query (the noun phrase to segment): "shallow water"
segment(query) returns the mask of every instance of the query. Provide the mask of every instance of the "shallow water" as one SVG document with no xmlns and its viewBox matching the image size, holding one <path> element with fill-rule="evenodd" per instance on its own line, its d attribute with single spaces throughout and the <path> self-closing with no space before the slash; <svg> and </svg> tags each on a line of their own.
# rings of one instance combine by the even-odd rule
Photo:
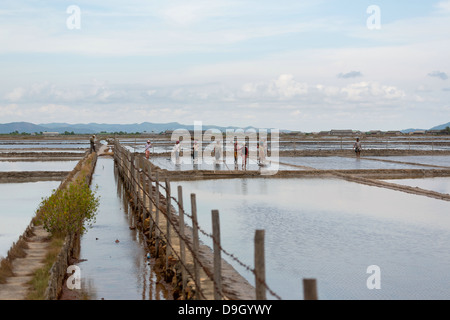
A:
<svg viewBox="0 0 450 320">
<path fill-rule="evenodd" d="M 63 143 L 12 143 L 10 144 L 0 144 L 0 150 L 5 151 L 9 149 L 36 149 L 38 150 L 46 148 L 59 149 L 87 149 L 90 147 L 89 143 L 82 143 L 78 144 L 72 143 L 67 144 Z"/>
<path fill-rule="evenodd" d="M 67 161 L 7 161 L 0 161 L 0 172 L 23 171 L 72 171 L 79 161 L 69 160 Z"/>
<path fill-rule="evenodd" d="M 450 206 L 448 202 L 336 179 L 285 179 L 263 178 L 259 179 L 234 179 L 207 181 L 173 182 L 172 188 L 182 184 L 185 206 L 190 208 L 190 193 L 196 193 L 199 220 L 199 224 L 207 233 L 211 233 L 211 210 L 218 209 L 220 214 L 221 235 L 223 247 L 249 266 L 253 267 L 253 237 L 256 229 L 265 229 L 266 274 L 268 286 L 284 299 L 303 299 L 302 278 L 317 278 L 319 299 L 450 299 L 450 250 Z M 381 289 L 368 290 L 366 283 L 369 276 L 366 269 L 371 265 L 378 265 L 381 271 Z M 250 283 L 254 284 L 254 275 L 228 257 L 223 255 Z M 202 235 L 201 240 L 211 247 L 211 240 Z M 268 294 L 269 299 L 275 298 Z"/>
<path fill-rule="evenodd" d="M 370 158 L 379 159 L 397 161 L 414 163 L 431 165 L 442 166 L 450 167 L 450 156 L 374 156 Z"/>
<path fill-rule="evenodd" d="M 383 181 L 414 187 L 418 187 L 424 189 L 433 191 L 446 194 L 450 194 L 450 177 L 435 177 L 431 178 L 409 179 L 401 179 L 383 180 Z"/>
<path fill-rule="evenodd" d="M 330 170 L 336 170 L 369 169 L 430 169 L 430 167 L 397 163 L 393 163 L 359 158 L 352 158 L 333 156 L 328 157 L 280 157 L 280 162 L 310 167 L 317 169 Z"/>
<path fill-rule="evenodd" d="M 16 242 L 29 224 L 43 197 L 47 197 L 51 195 L 53 190 L 59 186 L 60 181 L 41 181 L 37 182 L 17 183 L 0 183 L 0 256 L 6 256 L 7 252 L 10 248 L 13 242 Z"/>
<path fill-rule="evenodd" d="M 44 152 L 47 153 L 72 153 L 77 155 L 81 155 L 85 153 L 88 149 L 0 149 L 0 157 L 2 154 L 19 153 L 28 153 L 33 154 L 34 157 L 36 155 L 35 154 Z"/>
<path fill-rule="evenodd" d="M 380 150 L 384 149 L 403 150 L 450 150 L 450 139 L 431 139 L 428 137 L 423 138 L 417 137 L 412 138 L 375 139 L 368 139 L 363 142 L 363 149 L 369 149 Z M 322 140 L 318 139 L 304 140 L 282 140 L 278 141 L 279 149 L 284 151 L 295 150 L 353 150 L 354 140 L 349 140 L 344 138 L 342 142 L 334 137 Z M 175 142 L 168 139 L 164 140 L 152 140 L 155 153 L 166 152 L 170 152 Z M 132 150 L 134 149 L 139 152 L 143 152 L 146 139 L 120 139 L 122 143 Z M 211 142 L 204 142 L 203 147 Z M 268 147 L 271 147 L 270 141 L 268 141 Z"/>
<path fill-rule="evenodd" d="M 168 300 L 170 296 L 163 282 L 154 272 L 151 265 L 154 261 L 146 257 L 147 253 L 140 233 L 135 230 L 130 230 L 129 226 L 133 224 L 133 215 L 129 214 L 130 210 L 128 203 L 125 199 L 120 181 L 115 174 L 113 160 L 108 158 L 98 158 L 92 184 L 92 188 L 98 185 L 98 194 L 100 198 L 100 203 L 95 225 L 81 238 L 81 248 L 80 259 L 87 259 L 78 264 L 81 270 L 81 277 L 82 289 L 86 290 L 91 299 L 144 300 Z"/>
<path fill-rule="evenodd" d="M 234 163 L 234 158 L 228 158 L 224 161 L 223 159 L 217 162 L 213 161 L 205 161 L 199 164 L 191 161 L 190 158 L 188 161 L 184 162 L 180 160 L 180 164 L 176 164 L 170 157 L 151 157 L 150 159 L 153 164 L 163 169 L 174 171 L 197 170 L 224 171 L 243 170 L 242 163 L 242 158 L 239 158 L 236 165 Z M 305 169 L 296 167 L 279 164 L 276 162 L 271 163 L 270 161 L 267 161 L 267 166 L 263 167 L 259 166 L 257 161 L 253 159 L 249 159 L 246 169 L 249 170 L 259 170 L 261 169 L 270 171 L 287 170 L 303 170 Z"/>
</svg>

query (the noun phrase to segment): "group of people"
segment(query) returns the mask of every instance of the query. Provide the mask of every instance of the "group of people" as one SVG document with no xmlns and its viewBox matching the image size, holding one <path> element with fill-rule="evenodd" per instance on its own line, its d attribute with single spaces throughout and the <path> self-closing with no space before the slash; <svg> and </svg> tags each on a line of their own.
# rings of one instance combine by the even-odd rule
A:
<svg viewBox="0 0 450 320">
<path fill-rule="evenodd" d="M 249 160 L 250 153 L 248 144 L 235 141 L 234 144 L 234 159 L 235 169 L 238 170 L 239 157 L 242 159 L 241 164 L 242 169 L 246 171 Z M 214 161 L 215 165 L 219 165 L 223 161 L 222 157 L 223 153 L 222 141 L 217 140 L 213 147 L 212 152 L 214 155 Z M 266 160 L 267 149 L 266 144 L 264 140 L 257 144 L 258 152 L 257 151 L 258 160 L 258 164 L 262 166 L 265 164 Z M 193 140 L 191 156 L 194 164 L 196 164 L 198 160 L 199 144 L 197 140 Z M 175 145 L 172 151 L 175 161 L 178 165 L 180 159 L 181 146 L 180 141 L 176 141 Z"/>
<path fill-rule="evenodd" d="M 238 166 L 239 157 L 242 158 L 242 169 L 246 170 L 249 159 L 249 155 L 250 153 L 248 144 L 242 144 L 235 141 L 234 144 L 234 156 L 235 170 L 236 168 L 237 170 Z M 257 143 L 257 157 L 258 165 L 262 166 L 265 165 L 266 160 L 267 148 L 265 141 L 266 140 L 262 140 L 262 141 Z"/>
<path fill-rule="evenodd" d="M 243 159 L 242 160 L 241 164 L 243 169 L 246 170 L 249 159 L 249 147 L 247 143 L 240 143 L 235 140 L 234 145 L 234 159 L 235 169 L 238 169 L 239 158 Z M 263 141 L 257 143 L 257 151 L 258 165 L 263 166 L 266 164 L 267 147 L 265 139 L 261 140 Z M 220 163 L 220 160 L 222 156 L 222 145 L 220 140 L 217 140 L 213 150 L 216 164 Z M 198 159 L 199 144 L 197 140 L 193 141 L 191 156 L 195 164 Z M 175 156 L 176 163 L 179 163 L 180 158 L 181 146 L 180 141 L 177 140 L 172 152 Z M 362 145 L 360 139 L 357 138 L 353 148 L 358 158 L 359 158 L 362 150 Z M 148 140 L 144 148 L 146 159 L 149 159 L 152 146 L 151 140 Z M 95 151 L 95 136 L 92 136 L 90 140 L 91 144 L 91 152 Z"/>
</svg>

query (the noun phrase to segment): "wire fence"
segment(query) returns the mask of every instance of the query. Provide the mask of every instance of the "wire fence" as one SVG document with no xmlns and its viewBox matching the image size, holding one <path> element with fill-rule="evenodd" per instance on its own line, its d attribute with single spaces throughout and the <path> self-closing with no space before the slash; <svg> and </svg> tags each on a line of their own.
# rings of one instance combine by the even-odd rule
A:
<svg viewBox="0 0 450 320">
<path fill-rule="evenodd" d="M 255 266 L 252 267 L 243 262 L 233 254 L 223 248 L 220 241 L 220 226 L 218 210 L 212 210 L 212 234 L 208 233 L 198 224 L 196 196 L 192 193 L 190 194 L 191 204 L 191 213 L 187 211 L 183 203 L 183 193 L 182 186 L 178 186 L 176 199 L 171 192 L 169 176 L 162 176 L 162 172 L 141 154 L 135 154 L 115 140 L 114 145 L 114 160 L 125 187 L 129 193 L 135 211 L 142 215 L 142 221 L 148 221 L 148 235 L 155 241 L 156 256 L 165 255 L 165 269 L 169 269 L 174 260 L 181 264 L 181 290 L 185 295 L 188 281 L 192 280 L 195 286 L 193 299 L 205 299 L 223 300 L 234 299 L 232 294 L 223 287 L 222 264 L 222 254 L 226 256 L 254 275 L 255 283 L 255 292 L 254 297 L 258 300 L 265 300 L 267 292 L 280 301 L 281 297 L 268 286 L 265 279 L 264 236 L 264 230 L 255 230 Z M 213 241 L 213 261 L 209 261 L 202 254 L 199 247 L 199 232 Z M 317 297 L 315 279 L 303 279 L 305 299 Z M 192 235 L 184 231 L 189 226 L 184 223 L 186 217 L 192 224 Z M 213 295 L 205 293 L 204 287 L 213 287 Z M 176 235 L 171 236 L 172 230 Z"/>
</svg>

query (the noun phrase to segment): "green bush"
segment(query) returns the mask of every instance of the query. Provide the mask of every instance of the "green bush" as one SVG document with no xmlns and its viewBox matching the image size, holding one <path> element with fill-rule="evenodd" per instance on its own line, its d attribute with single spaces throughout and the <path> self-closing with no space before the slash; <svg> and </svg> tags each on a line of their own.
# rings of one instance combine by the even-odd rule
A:
<svg viewBox="0 0 450 320">
<path fill-rule="evenodd" d="M 44 229 L 54 235 L 61 236 L 74 233 L 78 233 L 83 234 L 88 228 L 92 226 L 95 221 L 99 203 L 99 197 L 96 196 L 98 185 L 94 191 L 85 183 L 76 182 L 63 189 L 53 190 L 52 196 L 44 198 L 37 210 L 43 224 Z"/>
</svg>

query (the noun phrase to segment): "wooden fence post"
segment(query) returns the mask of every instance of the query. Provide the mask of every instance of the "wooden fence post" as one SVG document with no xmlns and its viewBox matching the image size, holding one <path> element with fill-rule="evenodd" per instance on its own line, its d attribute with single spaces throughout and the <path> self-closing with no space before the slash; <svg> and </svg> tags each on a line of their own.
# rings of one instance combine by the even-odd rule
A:
<svg viewBox="0 0 450 320">
<path fill-rule="evenodd" d="M 126 167 L 127 185 L 127 189 L 130 193 L 131 187 L 130 181 L 131 179 L 131 155 L 129 151 L 127 149 L 126 158 Z"/>
<path fill-rule="evenodd" d="M 194 275 L 195 279 L 194 280 L 196 285 L 195 296 L 197 300 L 201 300 L 200 294 L 201 288 L 199 272 L 199 264 L 197 260 L 198 259 L 199 243 L 198 230 L 197 211 L 196 200 L 196 196 L 195 194 L 191 194 L 191 206 L 193 225 L 193 245 Z"/>
<path fill-rule="evenodd" d="M 160 235 L 159 224 L 159 174 L 157 170 L 156 172 L 156 176 L 155 180 L 156 190 L 155 200 L 156 204 L 155 221 L 155 228 L 156 228 L 155 233 L 156 243 L 155 241 L 156 251 L 156 257 L 160 256 L 159 255 L 159 239 Z"/>
<path fill-rule="evenodd" d="M 186 278 L 186 271 L 185 266 L 186 260 L 185 256 L 184 229 L 184 214 L 183 203 L 182 190 L 182 186 L 178 185 L 178 194 L 179 216 L 179 223 L 180 245 L 180 252 L 182 276 L 182 290 L 184 296 L 187 281 Z"/>
<path fill-rule="evenodd" d="M 118 145 L 117 149 L 118 155 L 119 171 L 119 172 L 122 178 L 123 176 L 123 155 L 121 147 L 118 142 Z"/>
<path fill-rule="evenodd" d="M 215 287 L 214 292 L 214 300 L 222 300 L 222 281 L 221 262 L 222 264 L 221 258 L 220 235 L 220 231 L 219 210 L 212 210 L 212 225 L 213 237 L 214 259 L 214 283 Z"/>
<path fill-rule="evenodd" d="M 138 169 L 138 162 L 139 158 L 133 154 L 133 187 L 134 201 L 135 211 L 137 212 L 139 211 L 138 206 L 139 208 L 139 198 L 138 193 L 139 195 L 138 182 L 138 174 L 139 176 Z"/>
<path fill-rule="evenodd" d="M 316 300 L 318 299 L 317 290 L 316 279 L 303 279 L 304 295 L 304 300 Z"/>
<path fill-rule="evenodd" d="M 142 168 L 142 188 L 141 186 L 142 192 L 142 207 L 143 223 L 147 217 L 147 214 L 148 198 L 146 194 L 147 190 L 147 181 L 146 176 L 147 166 L 145 165 L 145 161 L 143 157 L 141 155 L 141 159 L 140 161 Z"/>
<path fill-rule="evenodd" d="M 265 230 L 256 230 L 255 234 L 254 243 L 255 247 L 254 252 L 255 274 L 255 286 L 256 300 L 266 300 L 265 272 L 265 266 L 264 243 L 264 236 Z"/>
<path fill-rule="evenodd" d="M 165 180 L 166 192 L 166 243 L 167 241 L 166 250 L 166 270 L 168 269 L 169 265 L 169 255 L 171 255 L 171 242 L 170 238 L 171 232 L 170 233 L 171 227 L 171 198 L 170 183 L 168 178 L 166 176 Z"/>
<path fill-rule="evenodd" d="M 148 183 L 147 185 L 148 191 L 149 213 L 149 237 L 151 237 L 153 228 L 153 190 L 151 177 L 151 173 L 150 162 L 148 162 Z"/>
<path fill-rule="evenodd" d="M 140 211 L 140 207 L 141 209 L 140 202 L 140 174 L 139 170 L 140 166 L 140 156 L 138 155 L 136 156 L 135 157 L 135 183 L 136 189 L 135 187 L 136 196 L 135 194 L 136 202 L 136 210 L 139 217 Z"/>
<path fill-rule="evenodd" d="M 123 165 L 122 166 L 124 181 L 124 186 L 126 190 L 128 187 L 127 182 L 128 184 L 127 175 L 127 164 L 128 160 L 126 151 L 127 150 L 123 149 L 122 158 Z"/>
</svg>

